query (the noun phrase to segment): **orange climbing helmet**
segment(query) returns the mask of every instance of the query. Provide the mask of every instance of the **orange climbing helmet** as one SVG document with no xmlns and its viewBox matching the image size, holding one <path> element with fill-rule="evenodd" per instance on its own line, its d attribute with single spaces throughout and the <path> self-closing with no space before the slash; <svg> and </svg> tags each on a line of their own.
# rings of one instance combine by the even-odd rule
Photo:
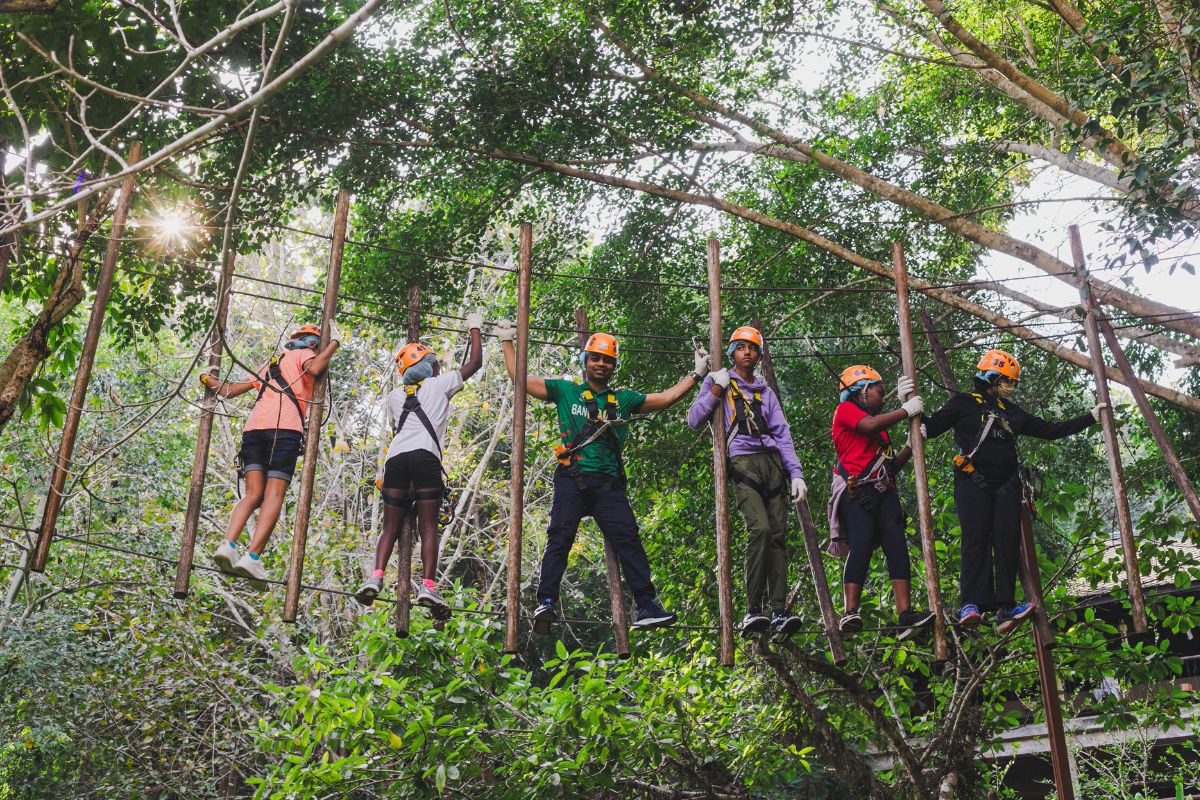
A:
<svg viewBox="0 0 1200 800">
<path fill-rule="evenodd" d="M 584 346 L 580 355 L 580 366 L 586 369 L 586 360 L 588 352 L 610 357 L 617 361 L 619 357 L 618 339 L 609 334 L 600 332 L 591 335 Z"/>
<path fill-rule="evenodd" d="M 429 356 L 436 356 L 433 350 L 427 346 L 417 342 L 413 342 L 403 346 L 395 356 L 395 360 L 398 370 L 402 374 L 410 367 L 420 362 Z"/>
<path fill-rule="evenodd" d="M 842 371 L 840 378 L 840 400 L 845 401 L 871 383 L 882 382 L 882 378 L 877 371 L 867 365 L 853 365 Z"/>
<path fill-rule="evenodd" d="M 1020 365 L 1013 355 L 1005 351 L 997 349 L 992 349 L 985 353 L 980 359 L 977 365 L 978 372 L 976 377 L 984 382 L 991 383 L 998 377 L 1007 378 L 1015 382 L 1020 379 Z"/>
<path fill-rule="evenodd" d="M 741 326 L 734 331 L 729 340 L 726 355 L 731 358 L 739 342 L 743 341 L 755 345 L 761 355 L 764 347 L 764 338 L 761 332 L 756 328 L 749 326 Z"/>
<path fill-rule="evenodd" d="M 291 339 L 296 339 L 302 336 L 311 335 L 320 338 L 321 334 L 320 326 L 311 324 L 307 324 L 292 332 L 290 336 Z"/>
</svg>

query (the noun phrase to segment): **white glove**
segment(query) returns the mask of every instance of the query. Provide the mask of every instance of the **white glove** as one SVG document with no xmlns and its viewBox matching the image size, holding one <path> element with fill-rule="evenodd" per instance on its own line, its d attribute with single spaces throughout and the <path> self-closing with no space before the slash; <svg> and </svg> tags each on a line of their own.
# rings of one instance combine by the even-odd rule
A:
<svg viewBox="0 0 1200 800">
<path fill-rule="evenodd" d="M 925 423 L 921 423 L 919 427 L 920 436 L 922 440 L 927 440 L 928 436 Z"/>
<path fill-rule="evenodd" d="M 220 383 L 218 376 L 219 372 L 219 367 L 214 364 L 201 371 L 199 375 L 199 379 L 202 385 L 208 388 L 211 382 L 214 391 Z"/>
<path fill-rule="evenodd" d="M 727 389 L 730 383 L 730 375 L 727 368 L 724 368 L 711 372 L 713 384 L 725 389 Z"/>
<path fill-rule="evenodd" d="M 466 316 L 466 326 L 468 330 L 482 329 L 483 323 L 483 315 L 479 312 L 472 312 Z"/>
<path fill-rule="evenodd" d="M 1100 417 L 1102 409 L 1108 408 L 1108 403 L 1100 403 L 1093 408 L 1090 413 L 1095 421 L 1100 421 Z"/>
<path fill-rule="evenodd" d="M 799 477 L 791 479 L 791 501 L 796 504 L 807 499 L 807 488 L 803 479 Z"/>
<path fill-rule="evenodd" d="M 909 418 L 919 415 L 923 412 L 923 403 L 919 395 L 915 395 L 903 403 L 901 407 L 906 413 Z"/>
<path fill-rule="evenodd" d="M 337 341 L 340 346 L 344 341 L 342 334 L 336 322 L 332 318 L 329 322 L 329 342 Z"/>
<path fill-rule="evenodd" d="M 517 334 L 517 329 L 515 323 L 506 319 L 501 319 L 494 324 L 493 329 L 493 333 L 499 342 L 511 341 L 515 341 Z"/>
<path fill-rule="evenodd" d="M 698 347 L 694 354 L 694 373 L 702 379 L 705 376 L 711 371 L 709 355 L 703 347 Z"/>
<path fill-rule="evenodd" d="M 913 392 L 915 388 L 914 380 L 902 374 L 898 379 L 896 386 L 898 399 L 902 402 L 906 400 Z"/>
</svg>

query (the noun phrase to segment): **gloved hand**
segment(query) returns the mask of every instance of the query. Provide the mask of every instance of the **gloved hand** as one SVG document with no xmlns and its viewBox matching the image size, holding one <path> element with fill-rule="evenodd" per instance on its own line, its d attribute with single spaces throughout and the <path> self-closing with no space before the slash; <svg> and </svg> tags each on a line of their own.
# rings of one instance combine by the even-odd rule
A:
<svg viewBox="0 0 1200 800">
<path fill-rule="evenodd" d="M 898 398 L 902 403 L 912 394 L 915 388 L 914 380 L 902 374 L 898 379 L 896 385 Z"/>
<path fill-rule="evenodd" d="M 791 501 L 796 504 L 807 499 L 807 488 L 803 479 L 799 477 L 791 479 Z"/>
<path fill-rule="evenodd" d="M 928 436 L 925 423 L 921 423 L 919 427 L 920 435 L 922 440 L 927 440 Z"/>
<path fill-rule="evenodd" d="M 482 329 L 483 323 L 483 315 L 479 312 L 472 312 L 467 315 L 466 320 L 466 326 L 468 330 Z"/>
<path fill-rule="evenodd" d="M 730 382 L 730 375 L 727 368 L 723 368 L 719 370 L 711 372 L 712 382 L 723 389 L 728 389 Z"/>
<path fill-rule="evenodd" d="M 337 341 L 340 345 L 345 341 L 339 327 L 335 321 L 331 319 L 329 322 L 329 334 L 328 341 L 330 342 Z"/>
<path fill-rule="evenodd" d="M 1100 416 L 1102 409 L 1108 408 L 1108 403 L 1100 403 L 1094 407 L 1091 411 L 1092 416 L 1095 421 L 1100 421 Z"/>
<path fill-rule="evenodd" d="M 699 347 L 695 350 L 694 357 L 694 373 L 701 378 L 707 375 L 711 370 L 709 355 L 703 347 Z"/>
<path fill-rule="evenodd" d="M 215 390 L 220 383 L 218 376 L 219 370 L 218 366 L 212 365 L 201 371 L 199 375 L 199 379 L 202 385 L 206 388 L 212 388 Z"/>
<path fill-rule="evenodd" d="M 501 319 L 494 324 L 493 329 L 493 333 L 499 342 L 509 341 L 510 342 L 515 341 L 517 334 L 517 329 L 515 323 L 506 319 Z"/>
<path fill-rule="evenodd" d="M 923 413 L 923 403 L 919 395 L 915 395 L 901 404 L 901 408 L 903 408 L 909 418 Z"/>
</svg>

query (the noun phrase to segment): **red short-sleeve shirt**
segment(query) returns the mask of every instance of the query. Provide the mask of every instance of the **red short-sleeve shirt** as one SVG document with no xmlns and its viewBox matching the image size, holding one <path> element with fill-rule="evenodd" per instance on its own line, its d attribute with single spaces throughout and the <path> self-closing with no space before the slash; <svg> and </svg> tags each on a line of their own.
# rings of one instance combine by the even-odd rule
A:
<svg viewBox="0 0 1200 800">
<path fill-rule="evenodd" d="M 878 444 L 874 437 L 863 434 L 854 429 L 858 422 L 870 415 L 853 401 L 846 400 L 839 404 L 833 417 L 832 436 L 837 456 L 850 476 L 857 476 L 868 466 L 878 450 Z M 881 431 L 877 434 L 886 443 L 891 443 L 886 431 Z"/>
</svg>

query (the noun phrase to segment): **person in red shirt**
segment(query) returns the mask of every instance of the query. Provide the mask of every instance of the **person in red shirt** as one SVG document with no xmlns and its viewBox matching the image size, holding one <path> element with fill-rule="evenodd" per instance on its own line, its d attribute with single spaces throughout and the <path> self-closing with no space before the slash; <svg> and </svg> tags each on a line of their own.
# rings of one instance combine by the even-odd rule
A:
<svg viewBox="0 0 1200 800">
<path fill-rule="evenodd" d="M 840 379 L 842 386 L 839 404 L 833 417 L 832 435 L 837 455 L 829 511 L 830 531 L 839 554 L 846 557 L 844 576 L 845 615 L 839 624 L 843 634 L 861 631 L 864 625 L 859 611 L 863 587 L 873 552 L 878 546 L 884 550 L 896 604 L 901 641 L 910 637 L 932 620 L 932 613 L 912 610 L 910 594 L 911 570 L 905 534 L 905 518 L 893 476 L 909 461 L 912 452 L 907 445 L 894 455 L 887 428 L 923 412 L 921 397 L 913 395 L 894 411 L 883 412 L 885 388 L 879 373 L 865 365 L 854 365 L 843 371 Z M 912 394 L 913 382 L 902 376 L 897 387 L 900 398 Z"/>
<path fill-rule="evenodd" d="M 254 389 L 259 393 L 245 426 L 238 456 L 239 472 L 246 482 L 245 493 L 234 508 L 227 525 L 224 538 L 213 554 L 213 560 L 221 571 L 249 578 L 260 588 L 268 576 L 260 558 L 276 524 L 300 452 L 305 416 L 312 398 L 314 378 L 324 373 L 341 340 L 335 325 L 330 322 L 330 343 L 319 351 L 320 327 L 308 324 L 293 332 L 282 353 L 263 366 L 254 377 L 242 381 L 225 383 L 217 378 L 217 367 L 211 367 L 200 374 L 201 383 L 221 397 L 234 397 Z M 256 509 L 259 513 L 254 535 L 246 552 L 239 556 L 238 538 Z"/>
</svg>

